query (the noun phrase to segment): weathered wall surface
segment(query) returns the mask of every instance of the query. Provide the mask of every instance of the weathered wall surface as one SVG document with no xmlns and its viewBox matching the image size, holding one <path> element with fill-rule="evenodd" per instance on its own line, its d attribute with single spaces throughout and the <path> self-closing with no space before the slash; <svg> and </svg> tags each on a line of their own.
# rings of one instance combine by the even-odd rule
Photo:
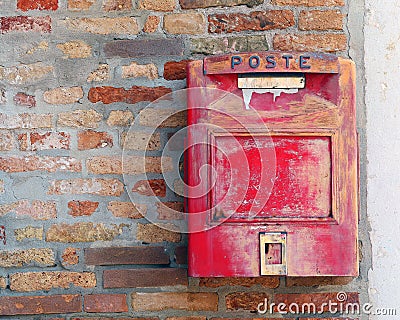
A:
<svg viewBox="0 0 400 320">
<path fill-rule="evenodd" d="M 398 101 L 400 97 L 400 93 L 398 84 L 400 51 L 399 46 L 400 28 L 397 17 L 400 13 L 400 9 L 397 4 L 367 0 L 366 5 L 365 38 L 365 60 L 367 85 L 366 90 L 368 150 L 368 216 L 371 226 L 370 232 L 372 247 L 372 268 L 369 273 L 369 292 L 372 304 L 384 308 L 397 308 L 400 304 L 400 297 L 398 293 L 398 286 L 400 282 L 400 276 L 397 270 L 400 259 L 400 244 L 393 238 L 400 228 L 398 214 L 400 207 L 397 200 L 399 192 L 399 175 L 398 161 L 400 154 L 399 138 L 400 112 Z M 397 315 L 389 316 L 384 314 L 388 311 L 383 309 L 383 315 L 376 315 L 370 319 L 398 319 L 398 309 Z"/>
<path fill-rule="evenodd" d="M 252 318 L 257 305 L 267 297 L 272 302 L 313 302 L 317 304 L 337 299 L 337 292 L 345 290 L 349 301 L 365 300 L 367 258 L 362 260 L 360 277 L 356 279 L 290 279 L 267 277 L 252 279 L 188 279 L 186 271 L 185 235 L 157 228 L 145 219 L 146 215 L 155 215 L 159 223 L 172 224 L 182 217 L 162 208 L 158 202 L 182 211 L 182 200 L 164 185 L 159 157 L 170 133 L 186 124 L 183 118 L 175 119 L 152 135 L 148 174 L 136 171 L 135 204 L 131 203 L 124 188 L 121 163 L 122 143 L 131 124 L 133 134 L 129 139 L 130 148 L 139 152 L 146 147 L 143 141 L 160 116 L 144 108 L 148 103 L 168 93 L 185 87 L 185 63 L 210 54 L 269 49 L 330 52 L 342 56 L 360 57 L 357 47 L 361 42 L 360 35 L 347 28 L 348 24 L 357 28 L 356 20 L 362 12 L 341 0 L 206 0 L 10 0 L 0 2 L 0 223 L 0 316 L 4 318 L 35 319 L 135 318 L 204 319 L 224 317 Z M 362 256 L 368 257 L 368 245 L 363 245 Z M 327 312 L 317 316 L 333 319 Z M 148 196 L 150 188 L 158 197 Z M 365 233 L 365 221 L 359 228 Z M 290 315 L 291 319 L 308 316 Z"/>
</svg>

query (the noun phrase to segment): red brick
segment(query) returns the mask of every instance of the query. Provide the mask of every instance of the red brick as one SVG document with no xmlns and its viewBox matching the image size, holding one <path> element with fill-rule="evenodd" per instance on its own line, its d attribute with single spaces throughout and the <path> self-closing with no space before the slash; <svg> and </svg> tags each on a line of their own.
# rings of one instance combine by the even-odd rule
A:
<svg viewBox="0 0 400 320">
<path fill-rule="evenodd" d="M 8 32 L 15 31 L 25 32 L 28 31 L 47 33 L 51 32 L 51 19 L 49 16 L 43 17 L 16 16 L 15 16 L 13 17 L 0 17 L 0 29 L 3 34 Z"/>
<path fill-rule="evenodd" d="M 44 134 L 34 133 L 30 133 L 30 140 L 32 148 L 32 151 L 40 150 L 57 149 L 69 149 L 70 145 L 70 134 L 63 132 L 49 132 Z"/>
<path fill-rule="evenodd" d="M 199 286 L 204 287 L 217 288 L 223 286 L 237 286 L 250 287 L 256 285 L 260 285 L 264 287 L 271 288 L 277 288 L 280 283 L 279 277 L 269 276 L 264 277 L 242 278 L 229 277 L 227 278 L 200 278 Z"/>
<path fill-rule="evenodd" d="M 0 289 L 6 289 L 7 285 L 7 279 L 4 277 L 0 277 Z"/>
<path fill-rule="evenodd" d="M 74 217 L 83 216 L 89 216 L 93 214 L 96 210 L 98 208 L 99 202 L 85 201 L 70 201 L 68 204 L 68 208 L 71 209 L 68 213 L 70 215 Z"/>
<path fill-rule="evenodd" d="M 20 150 L 25 151 L 52 150 L 50 149 L 64 149 L 69 150 L 70 146 L 70 134 L 65 132 L 47 132 L 42 134 L 35 132 L 20 134 L 18 138 L 20 145 Z"/>
<path fill-rule="evenodd" d="M 146 132 L 132 131 L 127 132 L 122 132 L 120 142 L 122 150 L 139 150 L 152 151 L 161 149 L 161 138 L 160 133 L 154 133 L 150 134 Z"/>
<path fill-rule="evenodd" d="M 147 224 L 138 223 L 137 226 L 136 238 L 143 243 L 151 243 L 168 242 L 172 242 L 177 243 L 181 241 L 181 234 L 178 227 L 176 225 L 164 223 L 165 224 L 159 223 L 158 224 L 146 223 Z"/>
<path fill-rule="evenodd" d="M 173 316 L 175 317 L 168 317 L 164 320 L 207 320 L 207 317 L 205 316 L 183 316 L 177 317 Z M 229 320 L 228 318 L 227 320 Z"/>
<path fill-rule="evenodd" d="M 45 65 L 39 61 L 35 63 L 27 64 L 22 64 L 20 63 L 16 65 L 7 67 L 0 67 L 0 78 L 2 81 L 12 85 L 31 84 L 39 81 L 45 78 L 51 78 L 54 67 L 49 65 Z"/>
<path fill-rule="evenodd" d="M 99 156 L 88 159 L 86 165 L 88 172 L 98 174 L 124 174 L 160 173 L 171 171 L 173 170 L 171 158 L 166 157 L 163 159 L 160 157 L 145 157 L 145 158 L 137 156 L 126 156 L 122 158 L 122 156 Z"/>
<path fill-rule="evenodd" d="M 143 218 L 146 214 L 147 210 L 147 206 L 142 204 L 135 204 L 131 202 L 112 201 L 108 204 L 107 208 L 112 214 L 113 216 L 121 218 L 138 219 L 139 219 Z"/>
<path fill-rule="evenodd" d="M 279 319 L 292 320 L 300 320 L 296 318 L 286 318 L 288 317 L 282 318 L 241 318 L 237 317 L 237 318 L 232 317 L 226 318 L 216 318 L 212 317 L 214 318 L 210 318 L 210 320 L 244 320 L 242 319 L 251 320 L 275 320 Z M 324 320 L 326 320 L 325 317 Z"/>
<path fill-rule="evenodd" d="M 94 272 L 72 272 L 46 271 L 44 272 L 35 272 L 15 273 L 10 275 L 10 289 L 14 291 L 25 292 L 44 290 L 48 291 L 54 288 L 62 288 L 66 289 L 71 287 L 71 285 L 82 288 L 92 288 L 96 286 L 96 277 Z"/>
<path fill-rule="evenodd" d="M 80 161 L 74 158 L 62 157 L 46 157 L 29 156 L 25 157 L 7 157 L 9 158 L 0 157 L 0 171 L 9 172 L 18 172 L 41 171 L 53 172 L 62 171 L 79 172 L 83 169 Z"/>
<path fill-rule="evenodd" d="M 157 317 L 152 317 L 154 318 L 148 317 L 143 318 L 133 317 L 72 317 L 74 318 L 70 318 L 70 320 L 159 320 L 159 318 Z"/>
<path fill-rule="evenodd" d="M 75 243 L 80 242 L 109 241 L 111 241 L 123 232 L 123 228 L 128 226 L 123 224 L 119 225 L 111 225 L 109 228 L 102 223 L 94 224 L 90 222 L 80 222 L 71 225 L 64 223 L 51 225 L 47 231 L 46 236 L 46 241 L 49 242 Z"/>
<path fill-rule="evenodd" d="M 144 64 L 139 64 L 135 62 L 132 62 L 128 65 L 124 65 L 121 67 L 122 71 L 122 75 L 121 73 L 122 78 L 136 78 L 145 77 L 149 79 L 149 80 L 153 80 L 159 77 L 158 73 L 158 69 L 154 63 Z"/>
<path fill-rule="evenodd" d="M 75 265 L 79 263 L 79 257 L 78 252 L 80 249 L 69 247 L 63 251 L 62 258 L 62 265 L 64 266 L 68 266 Z"/>
<path fill-rule="evenodd" d="M 17 8 L 23 11 L 34 10 L 57 10 L 58 8 L 58 0 L 18 0 L 17 3 Z"/>
<path fill-rule="evenodd" d="M 187 264 L 188 262 L 188 251 L 186 246 L 180 246 L 175 248 L 174 259 L 175 257 L 175 262 L 178 264 Z"/>
<path fill-rule="evenodd" d="M 127 16 L 123 16 L 119 17 L 92 17 L 70 18 L 65 19 L 59 22 L 70 30 L 75 31 L 86 32 L 94 34 L 107 35 L 113 34 L 118 35 L 134 35 L 138 34 L 140 30 L 139 31 L 137 20 L 135 17 Z"/>
<path fill-rule="evenodd" d="M 301 319 L 295 318 L 287 318 L 289 317 L 281 318 L 247 318 L 242 318 L 236 317 L 238 318 L 231 317 L 229 318 L 210 318 L 210 320 L 244 320 L 242 319 L 251 320 L 275 320 L 279 319 L 292 320 L 299 320 Z M 324 318 L 323 318 L 325 320 L 329 320 Z"/>
<path fill-rule="evenodd" d="M 35 96 L 26 94 L 22 92 L 18 92 L 14 97 L 14 103 L 17 105 L 21 106 L 25 106 L 29 108 L 35 107 L 36 105 L 36 101 Z"/>
<path fill-rule="evenodd" d="M 68 9 L 72 11 L 77 11 L 88 10 L 94 4 L 95 0 L 68 0 Z"/>
<path fill-rule="evenodd" d="M 0 315 L 4 316 L 9 315 L 18 315 L 41 314 L 58 314 L 80 312 L 82 311 L 81 295 L 48 295 L 44 296 L 26 296 L 0 297 Z"/>
<path fill-rule="evenodd" d="M 13 136 L 12 132 L 7 131 L 5 132 L 0 132 L 0 151 L 9 151 L 14 149 L 15 141 L 14 134 Z"/>
<path fill-rule="evenodd" d="M 345 51 L 347 47 L 347 38 L 345 34 L 279 34 L 275 34 L 273 41 L 273 45 L 275 50 L 289 51 L 299 51 L 303 52 L 312 51 L 335 52 L 341 51 Z"/>
<path fill-rule="evenodd" d="M 44 101 L 50 104 L 72 104 L 78 102 L 83 96 L 83 92 L 81 87 L 62 87 L 53 89 L 44 92 L 43 97 Z M 88 44 L 81 40 L 75 40 L 62 43 L 56 45 L 57 49 L 58 49 L 64 53 L 64 58 L 74 59 L 87 58 L 92 56 L 92 47 Z"/>
<path fill-rule="evenodd" d="M 86 165 L 87 169 L 89 173 L 98 174 L 116 174 L 120 175 L 127 172 L 126 171 L 127 168 L 123 165 L 122 159 L 123 161 L 122 156 L 96 156 L 98 157 L 93 157 L 87 160 Z M 144 173 L 142 169 L 140 173 Z"/>
<path fill-rule="evenodd" d="M 143 31 L 147 33 L 152 33 L 156 31 L 159 25 L 161 18 L 157 16 L 149 16 L 147 19 L 143 28 Z"/>
<path fill-rule="evenodd" d="M 331 317 L 333 318 L 322 318 L 324 320 L 358 320 L 358 317 L 357 319 L 353 318 L 341 318 L 333 317 L 335 318 Z M 321 318 L 298 318 L 297 320 L 321 320 Z"/>
<path fill-rule="evenodd" d="M 336 277 L 329 276 L 325 277 L 286 277 L 286 287 L 304 286 L 308 287 L 315 286 L 339 285 L 345 285 L 349 283 L 355 279 L 352 277 Z"/>
<path fill-rule="evenodd" d="M 140 124 L 144 126 L 163 128 L 168 127 L 175 127 L 186 126 L 187 114 L 185 110 L 173 109 L 168 108 L 164 109 L 158 108 L 153 108 L 147 107 L 149 108 L 142 109 L 139 115 L 140 119 Z"/>
<path fill-rule="evenodd" d="M 161 268 L 157 269 L 153 268 L 147 268 L 145 269 L 126 269 L 118 270 L 114 269 L 110 270 L 105 270 L 103 273 L 103 284 L 104 288 L 125 288 L 148 287 L 158 287 L 182 285 L 188 285 L 187 273 L 186 269 L 170 268 Z"/>
<path fill-rule="evenodd" d="M 309 7 L 320 6 L 344 6 L 344 0 L 271 0 L 271 4 L 275 5 L 288 6 L 305 6 Z"/>
<path fill-rule="evenodd" d="M 266 293 L 260 292 L 236 292 L 228 294 L 225 298 L 225 301 L 227 310 L 242 310 L 257 311 L 257 306 L 261 303 L 263 303 L 267 298 L 270 302 L 270 295 Z"/>
<path fill-rule="evenodd" d="M 84 296 L 84 311 L 92 313 L 99 312 L 108 312 L 113 313 L 124 312 L 128 312 L 127 298 L 126 294 L 93 294 Z"/>
<path fill-rule="evenodd" d="M 180 4 L 183 9 L 191 9 L 202 8 L 213 7 L 222 6 L 227 7 L 241 5 L 247 5 L 248 7 L 252 7 L 263 3 L 263 0 L 179 0 Z"/>
<path fill-rule="evenodd" d="M 84 252 L 85 256 L 85 265 L 151 265 L 155 264 L 160 265 L 164 265 L 169 264 L 169 257 L 166 253 L 164 247 L 156 247 L 139 246 L 135 247 L 116 247 L 94 248 L 86 248 Z"/>
<path fill-rule="evenodd" d="M 29 114 L 27 113 L 15 115 L 8 115 L 0 112 L 0 129 L 13 129 L 22 128 L 26 129 L 47 128 L 51 128 L 52 124 L 53 114 Z"/>
<path fill-rule="evenodd" d="M 96 128 L 99 126 L 99 122 L 103 119 L 103 115 L 92 109 L 88 110 L 76 110 L 69 112 L 65 112 L 59 113 L 58 118 L 57 125 L 61 127 L 65 126 L 68 127 L 79 128 L 83 127 L 88 128 Z"/>
<path fill-rule="evenodd" d="M 277 29 L 285 29 L 292 26 L 295 24 L 293 11 L 288 10 L 271 10 L 267 11 L 255 11 L 249 14 L 236 13 L 226 14 L 220 14 L 210 15 L 208 19 L 209 21 L 209 32 L 214 33 L 220 33 L 225 32 L 229 33 L 234 32 L 239 32 L 249 30 L 257 31 Z"/>
<path fill-rule="evenodd" d="M 82 87 L 76 86 L 74 87 L 59 87 L 47 90 L 43 94 L 43 99 L 46 103 L 55 105 L 59 105 L 72 104 L 79 101 L 83 97 L 84 93 Z M 80 41 L 72 41 L 57 45 L 57 49 L 58 48 L 65 53 L 67 57 L 74 58 L 78 58 L 90 56 L 90 47 L 88 54 L 87 46 L 84 42 Z"/>
<path fill-rule="evenodd" d="M 28 216 L 33 219 L 38 220 L 47 220 L 52 219 L 57 217 L 56 203 L 51 201 L 48 202 L 37 200 L 30 201 L 26 200 L 20 200 L 13 203 L 5 204 L 0 204 L 0 215 L 4 215 L 10 212 L 15 212 L 17 216 Z"/>
<path fill-rule="evenodd" d="M 31 202 L 27 200 L 19 200 L 15 208 L 15 212 L 17 216 L 28 216 L 36 220 L 47 220 L 52 219 L 57 217 L 56 203 L 52 201 L 47 201 L 49 202 L 38 200 L 34 200 Z"/>
<path fill-rule="evenodd" d="M 41 227 L 25 226 L 27 227 L 14 229 L 14 235 L 16 240 L 20 242 L 30 239 L 35 240 L 43 240 L 43 227 Z"/>
<path fill-rule="evenodd" d="M 171 309 L 193 311 L 218 311 L 218 293 L 200 292 L 195 293 L 187 292 L 163 292 L 161 293 L 132 293 L 132 306 L 134 311 L 158 311 Z"/>
<path fill-rule="evenodd" d="M 130 10 L 132 7 L 132 1 L 130 0 L 106 0 L 104 1 L 103 2 L 103 10 L 106 11 L 117 11 Z"/>
<path fill-rule="evenodd" d="M 139 9 L 145 10 L 162 11 L 166 12 L 167 11 L 172 11 L 175 9 L 176 5 L 175 0 L 140 0 L 138 5 Z"/>
<path fill-rule="evenodd" d="M 30 145 L 28 141 L 28 133 L 22 133 L 24 134 L 19 134 L 18 137 L 19 149 L 22 151 L 26 151 L 30 149 Z"/>
<path fill-rule="evenodd" d="M 311 11 L 301 11 L 299 17 L 299 30 L 320 30 L 318 31 L 327 30 L 343 30 L 343 21 L 344 15 L 340 11 L 328 10 L 324 11 L 318 10 L 313 10 Z"/>
<path fill-rule="evenodd" d="M 188 63 L 189 62 L 193 60 L 182 60 L 180 61 L 170 61 L 164 64 L 164 73 L 163 75 L 166 80 L 181 80 L 186 78 L 186 67 Z"/>
<path fill-rule="evenodd" d="M 185 13 L 177 13 L 166 15 L 164 15 L 163 23 L 163 27 L 164 31 L 170 34 L 174 34 L 178 35 L 185 34 L 192 34 L 190 35 L 199 34 L 203 34 L 205 29 L 207 25 L 206 18 L 203 13 L 195 12 L 189 12 Z"/>
<path fill-rule="evenodd" d="M 118 88 L 107 86 L 102 87 L 94 87 L 90 89 L 88 94 L 88 98 L 92 103 L 103 102 L 104 104 L 108 104 L 118 102 L 122 102 L 126 103 L 133 104 L 143 101 L 148 101 L 152 102 L 165 95 L 172 92 L 171 88 L 161 87 L 153 87 L 155 88 L 140 86 L 134 86 L 130 89 Z"/>
<path fill-rule="evenodd" d="M 87 179 L 77 178 L 75 179 L 56 180 L 51 182 L 48 194 L 60 195 L 81 194 L 90 194 L 104 196 L 115 196 L 119 197 L 124 191 L 124 184 L 120 180 L 116 179 Z"/>
<path fill-rule="evenodd" d="M 133 186 L 132 192 L 136 192 L 142 195 L 148 196 L 152 196 L 165 197 L 166 195 L 166 185 L 164 180 L 162 179 L 154 179 L 152 180 L 141 180 L 135 183 L 134 188 Z"/>
<path fill-rule="evenodd" d="M 112 110 L 109 115 L 108 119 L 107 120 L 107 124 L 110 126 L 130 126 L 134 119 L 134 117 L 131 111 L 127 110 Z"/>
<path fill-rule="evenodd" d="M 24 114 L 19 114 L 19 116 L 22 121 L 22 128 L 26 129 L 29 128 L 33 128 L 31 129 L 38 128 L 52 128 L 53 126 L 52 124 L 53 114 L 34 114 L 22 113 Z"/>
<path fill-rule="evenodd" d="M 157 206 L 158 218 L 160 220 L 180 220 L 184 219 L 183 207 L 183 203 L 181 202 L 159 202 L 155 205 Z"/>
<path fill-rule="evenodd" d="M 318 293 L 296 294 L 274 294 L 274 302 L 277 306 L 281 303 L 285 304 L 287 308 L 292 304 L 299 306 L 300 313 L 302 313 L 302 306 L 308 307 L 306 305 L 312 303 L 315 307 L 317 311 L 323 310 L 325 312 L 329 312 L 329 302 L 338 304 L 337 307 L 339 307 L 339 304 L 343 304 L 345 309 L 346 304 L 359 304 L 359 294 L 356 292 L 339 293 L 337 292 L 330 292 L 328 293 Z M 341 299 L 342 293 L 345 299 Z M 275 306 L 274 310 L 277 311 Z M 309 311 L 304 313 L 310 313 Z M 305 309 L 306 311 L 309 309 Z"/>
<path fill-rule="evenodd" d="M 27 267 L 32 266 L 49 267 L 53 267 L 56 265 L 55 260 L 55 254 L 53 250 L 49 248 L 42 248 L 40 249 L 36 248 L 29 249 L 19 250 L 14 250 L 0 251 L 0 268 L 4 268 Z"/>
<path fill-rule="evenodd" d="M 78 133 L 78 150 L 85 150 L 108 147 L 112 147 L 113 145 L 113 139 L 111 135 L 109 133 L 105 132 L 99 132 L 91 130 L 86 130 L 88 131 L 82 131 Z"/>
</svg>

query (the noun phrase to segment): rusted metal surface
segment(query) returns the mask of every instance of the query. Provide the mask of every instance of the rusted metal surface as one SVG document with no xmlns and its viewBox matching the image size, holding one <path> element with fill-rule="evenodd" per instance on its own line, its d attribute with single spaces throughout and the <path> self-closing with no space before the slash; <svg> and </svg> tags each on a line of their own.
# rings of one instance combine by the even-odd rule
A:
<svg viewBox="0 0 400 320">
<path fill-rule="evenodd" d="M 252 277 L 261 275 L 260 233 L 286 233 L 286 275 L 291 276 L 356 276 L 358 272 L 357 234 L 358 210 L 357 142 L 355 112 L 355 69 L 351 61 L 324 54 L 315 59 L 322 65 L 329 66 L 312 69 L 314 73 L 306 73 L 306 87 L 293 94 L 283 93 L 275 99 L 271 93 L 253 94 L 248 111 L 243 101 L 239 106 L 227 98 L 223 103 L 211 104 L 207 110 L 198 95 L 189 95 L 188 123 L 189 127 L 187 161 L 187 181 L 190 186 L 198 186 L 197 194 L 188 194 L 189 230 L 198 230 L 201 226 L 210 230 L 189 234 L 189 275 L 205 277 L 220 276 L 241 276 Z M 189 67 L 188 87 L 220 88 L 243 99 L 243 93 L 238 87 L 238 72 L 249 72 L 249 69 L 232 69 L 228 64 L 232 56 L 212 57 L 205 60 L 192 62 Z M 204 164 L 215 169 L 207 171 L 208 179 L 201 179 L 199 173 Z M 191 130 L 189 126 L 202 123 L 212 124 L 214 129 L 198 128 Z M 268 164 L 275 164 L 274 181 L 263 178 L 269 177 Z M 327 68 L 339 73 L 326 73 Z M 275 155 L 270 155 L 271 145 Z M 248 169 L 243 165 L 250 162 Z M 266 52 L 257 55 L 270 55 Z"/>
</svg>

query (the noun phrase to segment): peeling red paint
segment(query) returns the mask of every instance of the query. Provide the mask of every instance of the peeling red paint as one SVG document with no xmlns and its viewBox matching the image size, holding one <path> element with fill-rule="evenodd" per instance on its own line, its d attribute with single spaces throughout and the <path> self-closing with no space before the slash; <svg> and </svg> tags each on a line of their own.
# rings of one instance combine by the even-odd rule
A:
<svg viewBox="0 0 400 320">
<path fill-rule="evenodd" d="M 248 111 L 242 101 L 242 90 L 238 88 L 238 73 L 262 71 L 243 65 L 238 72 L 231 65 L 230 55 L 189 63 L 188 86 L 215 88 L 230 92 L 238 97 L 240 103 L 235 103 L 224 95 L 221 102 L 211 104 L 203 98 L 207 94 L 194 90 L 189 92 L 188 121 L 189 126 L 187 159 L 188 171 L 188 185 L 197 188 L 188 190 L 189 231 L 202 231 L 189 234 L 189 275 L 203 277 L 260 276 L 260 233 L 284 233 L 286 238 L 286 275 L 291 276 L 356 276 L 358 271 L 357 230 L 358 213 L 356 120 L 355 115 L 355 66 L 349 61 L 329 55 L 310 54 L 312 67 L 305 71 L 306 87 L 292 94 L 282 93 L 275 101 L 271 93 L 254 94 Z M 300 54 L 293 53 L 292 70 L 285 70 L 285 65 L 279 64 L 273 72 L 299 72 L 302 66 L 296 59 Z M 206 164 L 216 171 L 207 171 L 208 178 L 200 178 L 199 171 Z M 191 126 L 200 123 L 208 123 L 213 126 L 208 128 Z M 279 260 L 279 250 L 273 250 L 272 259 Z M 252 53 L 245 53 L 242 61 L 251 59 Z M 266 52 L 259 56 L 279 54 Z M 210 109 L 205 109 L 203 105 L 211 105 Z"/>
</svg>

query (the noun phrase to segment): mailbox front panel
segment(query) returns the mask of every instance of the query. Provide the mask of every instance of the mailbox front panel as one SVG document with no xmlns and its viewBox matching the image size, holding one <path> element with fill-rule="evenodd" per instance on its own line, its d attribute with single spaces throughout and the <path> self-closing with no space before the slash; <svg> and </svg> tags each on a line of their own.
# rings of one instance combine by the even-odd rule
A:
<svg viewBox="0 0 400 320">
<path fill-rule="evenodd" d="M 252 277 L 264 275 L 313 276 L 356 276 L 358 272 L 357 237 L 358 211 L 358 168 L 354 86 L 355 76 L 354 65 L 349 61 L 331 55 L 264 52 L 220 56 L 192 62 L 188 68 L 188 87 L 205 89 L 189 91 L 187 170 L 189 224 L 189 275 L 200 277 L 220 277 L 241 276 Z M 218 99 L 227 100 L 216 103 L 208 99 L 207 88 L 224 90 L 237 98 L 240 103 L 233 103 L 223 95 Z M 191 187 L 197 186 L 196 193 Z"/>
<path fill-rule="evenodd" d="M 275 166 L 280 178 L 275 180 L 267 202 L 257 206 L 251 201 L 257 197 L 257 193 L 262 193 L 261 170 L 269 170 L 269 165 L 262 161 L 259 150 L 261 144 L 256 145 L 251 136 L 243 136 L 233 135 L 215 138 L 216 152 L 211 154 L 213 161 L 211 165 L 217 171 L 214 192 L 215 196 L 211 205 L 216 207 L 219 203 L 223 203 L 219 210 L 225 213 L 229 217 L 228 221 L 234 221 L 241 218 L 249 219 L 253 209 L 255 215 L 250 219 L 268 219 L 272 217 L 281 218 L 297 217 L 306 218 L 325 218 L 331 215 L 331 146 L 330 137 L 324 136 L 319 137 L 305 136 L 274 136 L 264 140 L 267 148 L 274 148 L 276 155 Z M 240 161 L 240 156 L 236 153 L 244 153 L 249 164 L 249 176 L 240 174 L 230 174 L 242 172 L 248 168 L 242 169 L 243 165 Z M 236 186 L 235 191 L 240 197 L 232 197 L 232 201 L 224 203 L 223 200 L 232 184 Z M 242 148 L 231 148 L 234 139 L 240 144 Z M 262 142 L 262 137 L 257 137 Z M 225 154 L 220 150 L 226 150 Z"/>
</svg>

